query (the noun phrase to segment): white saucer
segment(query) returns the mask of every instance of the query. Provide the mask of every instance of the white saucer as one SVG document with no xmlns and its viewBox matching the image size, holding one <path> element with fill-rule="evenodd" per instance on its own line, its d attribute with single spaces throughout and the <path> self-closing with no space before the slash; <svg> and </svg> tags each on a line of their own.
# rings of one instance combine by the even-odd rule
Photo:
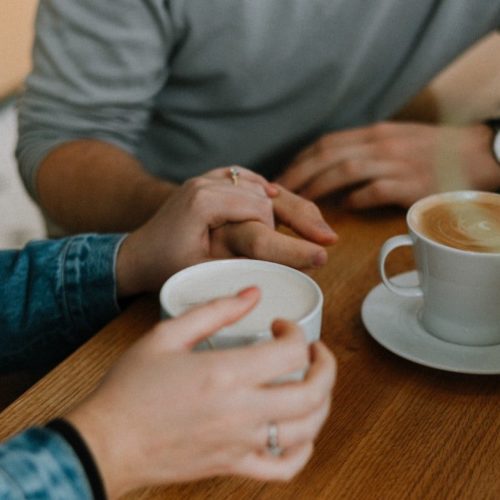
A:
<svg viewBox="0 0 500 500">
<path fill-rule="evenodd" d="M 365 299 L 362 306 L 362 320 L 367 330 L 374 339 L 388 350 L 408 360 L 430 367 L 453 372 L 475 374 L 500 374 L 500 345 L 479 347 L 454 344 L 441 340 L 427 332 L 418 321 L 418 314 L 422 304 L 422 298 L 411 298 L 396 296 L 381 283 L 372 289 Z M 415 285 L 418 281 L 416 271 L 401 274 L 391 279 L 401 285 Z"/>
</svg>

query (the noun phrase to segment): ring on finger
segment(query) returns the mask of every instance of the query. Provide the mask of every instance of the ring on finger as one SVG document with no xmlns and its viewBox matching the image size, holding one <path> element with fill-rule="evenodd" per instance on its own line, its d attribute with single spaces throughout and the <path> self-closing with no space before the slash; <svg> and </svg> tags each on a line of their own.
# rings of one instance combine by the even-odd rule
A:
<svg viewBox="0 0 500 500">
<path fill-rule="evenodd" d="M 240 175 L 240 171 L 236 166 L 235 168 L 234 166 L 229 168 L 229 172 L 233 185 L 237 186 L 238 184 L 239 179 Z"/>
<path fill-rule="evenodd" d="M 282 450 L 279 445 L 279 436 L 278 427 L 275 422 L 269 422 L 267 429 L 267 439 L 266 448 L 268 452 L 272 455 L 276 456 L 280 456 L 282 454 Z"/>
</svg>

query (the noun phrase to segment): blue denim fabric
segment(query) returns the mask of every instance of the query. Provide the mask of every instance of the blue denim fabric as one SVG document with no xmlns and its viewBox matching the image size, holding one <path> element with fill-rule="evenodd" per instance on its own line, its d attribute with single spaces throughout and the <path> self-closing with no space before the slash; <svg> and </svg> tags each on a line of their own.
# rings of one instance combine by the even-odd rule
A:
<svg viewBox="0 0 500 500">
<path fill-rule="evenodd" d="M 84 342 L 96 331 L 119 312 L 116 296 L 115 269 L 116 256 L 124 235 L 101 236 L 89 234 L 53 241 L 32 242 L 21 251 L 0 251 L 0 371 L 4 371 L 52 363 L 61 359 Z M 23 499 L 57 499 L 66 500 L 91 498 L 92 494 L 83 469 L 71 446 L 57 433 L 47 429 L 32 428 L 0 445 L 0 500 Z"/>
<path fill-rule="evenodd" d="M 0 500 L 23 500 L 27 499 L 48 500 L 77 500 L 92 499 L 92 492 L 81 463 L 71 447 L 58 433 L 48 429 L 40 428 L 32 428 L 13 438 L 0 446 Z"/>
<path fill-rule="evenodd" d="M 30 243 L 22 250 L 0 251 L 0 372 L 10 371 L 27 367 L 46 366 L 62 359 L 79 346 L 120 311 L 117 301 L 114 269 L 117 252 L 124 235 L 100 235 L 89 234 L 52 241 L 38 241 Z"/>
</svg>

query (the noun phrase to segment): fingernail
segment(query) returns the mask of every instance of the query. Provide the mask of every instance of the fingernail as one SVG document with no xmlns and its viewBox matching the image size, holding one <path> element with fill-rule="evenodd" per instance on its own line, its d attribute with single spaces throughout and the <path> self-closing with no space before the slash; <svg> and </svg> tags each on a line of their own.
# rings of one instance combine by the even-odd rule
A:
<svg viewBox="0 0 500 500">
<path fill-rule="evenodd" d="M 273 183 L 270 183 L 269 185 L 268 194 L 273 197 L 278 195 L 280 192 L 280 190 L 277 184 Z"/>
<path fill-rule="evenodd" d="M 239 292 L 238 291 L 237 297 L 240 298 L 247 299 L 252 297 L 255 295 L 256 291 L 260 291 L 259 290 L 256 286 L 252 286 L 245 289 Z"/>
<path fill-rule="evenodd" d="M 321 252 L 316 253 L 313 258 L 313 266 L 316 267 L 321 267 L 326 264 L 327 260 L 328 257 L 326 252 L 325 251 L 321 251 Z"/>
</svg>

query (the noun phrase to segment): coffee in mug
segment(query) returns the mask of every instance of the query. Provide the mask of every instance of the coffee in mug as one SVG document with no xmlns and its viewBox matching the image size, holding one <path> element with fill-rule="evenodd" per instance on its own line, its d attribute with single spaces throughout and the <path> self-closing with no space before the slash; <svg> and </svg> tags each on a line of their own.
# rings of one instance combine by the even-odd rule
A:
<svg viewBox="0 0 500 500">
<path fill-rule="evenodd" d="M 431 240 L 446 246 L 466 251 L 490 253 L 500 253 L 500 197 L 490 196 L 488 192 L 473 198 L 462 198 L 454 201 L 440 200 L 429 201 L 422 205 L 420 209 L 412 212 L 412 223 L 419 232 Z"/>
<path fill-rule="evenodd" d="M 416 202 L 409 210 L 407 216 L 408 235 L 395 236 L 384 243 L 379 255 L 379 270 L 384 283 L 393 293 L 408 297 L 422 297 L 423 303 L 419 319 L 427 331 L 446 341 L 467 345 L 492 345 L 500 343 L 500 195 L 495 193 L 468 191 L 458 191 L 433 195 Z M 404 287 L 394 284 L 386 275 L 385 262 L 389 254 L 399 246 L 412 246 L 419 278 L 419 286 Z"/>
</svg>

